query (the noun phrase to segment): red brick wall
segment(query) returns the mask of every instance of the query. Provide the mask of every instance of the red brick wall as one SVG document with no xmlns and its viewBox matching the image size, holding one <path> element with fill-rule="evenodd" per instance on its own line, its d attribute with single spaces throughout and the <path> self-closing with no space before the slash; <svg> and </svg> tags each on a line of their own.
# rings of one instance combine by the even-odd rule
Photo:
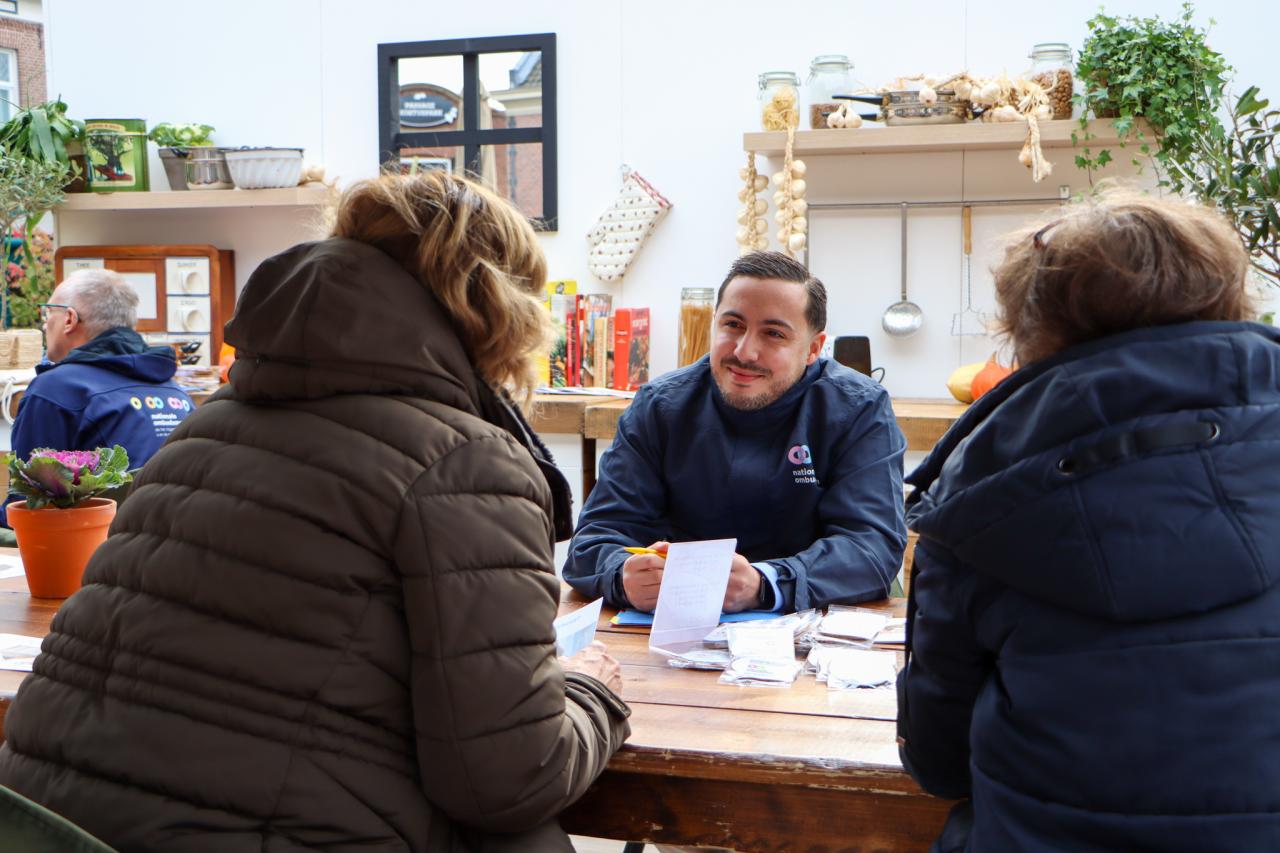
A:
<svg viewBox="0 0 1280 853">
<path fill-rule="evenodd" d="M 47 93 L 43 24 L 0 16 L 0 48 L 16 49 L 18 59 L 19 101 L 24 106 L 46 101 Z"/>
</svg>

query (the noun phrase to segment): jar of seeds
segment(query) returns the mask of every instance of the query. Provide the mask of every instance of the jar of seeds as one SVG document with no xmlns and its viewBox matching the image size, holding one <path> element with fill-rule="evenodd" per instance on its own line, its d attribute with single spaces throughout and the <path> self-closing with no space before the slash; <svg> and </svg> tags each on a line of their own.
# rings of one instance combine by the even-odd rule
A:
<svg viewBox="0 0 1280 853">
<path fill-rule="evenodd" d="M 828 129 L 827 117 L 841 106 L 833 96 L 837 94 L 848 94 L 854 91 L 850 72 L 852 67 L 847 55 L 819 55 L 812 60 L 809 75 L 806 82 L 806 96 L 809 118 L 809 127 L 813 129 Z"/>
<path fill-rule="evenodd" d="M 1048 95 L 1052 118 L 1056 120 L 1072 118 L 1074 81 L 1071 49 L 1067 43 L 1036 43 L 1030 55 L 1033 63 L 1027 77 L 1042 87 Z"/>
</svg>

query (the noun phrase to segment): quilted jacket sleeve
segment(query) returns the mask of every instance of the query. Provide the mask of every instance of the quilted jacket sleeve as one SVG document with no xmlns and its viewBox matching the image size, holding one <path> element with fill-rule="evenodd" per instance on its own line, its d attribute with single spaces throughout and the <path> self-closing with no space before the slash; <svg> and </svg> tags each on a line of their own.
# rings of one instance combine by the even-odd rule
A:
<svg viewBox="0 0 1280 853">
<path fill-rule="evenodd" d="M 463 441 L 428 468 L 406 495 L 395 551 L 404 591 L 405 615 L 412 649 L 411 692 L 421 783 L 426 798 L 457 822 L 497 833 L 528 829 L 551 819 L 586 791 L 628 734 L 626 706 L 595 680 L 574 675 L 568 681 L 556 658 L 553 623 L 557 609 L 559 584 L 553 573 L 548 489 L 527 451 L 505 436 L 486 436 Z"/>
<path fill-rule="evenodd" d="M 908 663 L 898 677 L 899 715 L 898 719 L 899 751 L 904 765 L 924 790 L 938 797 L 957 798 L 968 797 L 971 791 L 969 734 L 975 701 L 992 667 L 988 654 L 978 645 L 969 615 L 974 594 L 975 573 L 962 571 L 945 550 L 921 539 L 915 551 L 908 615 Z"/>
</svg>

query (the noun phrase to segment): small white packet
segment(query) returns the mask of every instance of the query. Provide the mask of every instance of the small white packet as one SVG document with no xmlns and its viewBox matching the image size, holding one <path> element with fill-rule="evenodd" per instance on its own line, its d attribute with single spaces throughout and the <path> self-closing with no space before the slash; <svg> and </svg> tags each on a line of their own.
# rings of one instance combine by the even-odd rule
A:
<svg viewBox="0 0 1280 853">
<path fill-rule="evenodd" d="M 768 622 L 745 622 L 726 625 L 726 636 L 730 655 L 734 658 L 775 661 L 795 661 L 793 627 L 788 624 L 780 624 L 777 620 Z"/>
<path fill-rule="evenodd" d="M 855 649 L 842 649 L 830 660 L 825 679 L 829 689 L 873 688 L 893 684 L 896 678 L 896 653 L 889 651 L 870 651 Z"/>
<path fill-rule="evenodd" d="M 891 618 L 885 626 L 875 635 L 873 642 L 878 645 L 906 645 L 906 618 Z"/>
<path fill-rule="evenodd" d="M 727 651 L 716 649 L 704 649 L 702 650 L 690 650 L 681 655 L 668 658 L 667 663 L 670 667 L 686 669 L 707 670 L 724 670 L 731 663 L 731 656 Z"/>
<path fill-rule="evenodd" d="M 801 669 L 801 664 L 795 660 L 787 661 L 755 660 L 744 658 L 733 659 L 719 678 L 720 683 L 732 684 L 740 686 L 789 687 L 794 681 Z"/>
<path fill-rule="evenodd" d="M 824 638 L 828 637 L 869 642 L 889 622 L 889 618 L 885 613 L 859 608 L 836 605 L 832 605 L 818 626 L 818 633 Z"/>
</svg>

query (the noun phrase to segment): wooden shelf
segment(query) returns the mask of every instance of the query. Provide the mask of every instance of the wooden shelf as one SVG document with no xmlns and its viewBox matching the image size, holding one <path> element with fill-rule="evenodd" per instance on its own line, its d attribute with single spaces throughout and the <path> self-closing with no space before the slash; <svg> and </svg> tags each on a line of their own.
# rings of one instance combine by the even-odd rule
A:
<svg viewBox="0 0 1280 853">
<path fill-rule="evenodd" d="M 303 207 L 323 204 L 330 196 L 331 190 L 323 185 L 278 189 L 238 190 L 172 191 L 68 194 L 58 211 L 127 211 L 275 207 Z"/>
<path fill-rule="evenodd" d="M 1024 122 L 994 123 L 973 122 L 964 124 L 886 127 L 882 126 L 865 126 L 860 128 L 796 131 L 794 151 L 798 155 L 837 155 L 891 153 L 925 153 L 976 150 L 1020 149 L 1026 136 L 1026 126 Z M 1072 147 L 1072 133 L 1081 133 L 1079 123 L 1073 119 L 1040 122 L 1041 144 L 1044 149 Z M 770 156 L 783 155 L 786 132 L 771 132 L 752 132 L 744 134 L 744 150 Z M 1088 128 L 1095 137 L 1087 143 L 1094 148 L 1118 144 L 1119 139 L 1110 119 L 1091 121 Z M 1149 129 L 1139 121 L 1134 126 L 1151 139 Z"/>
</svg>

